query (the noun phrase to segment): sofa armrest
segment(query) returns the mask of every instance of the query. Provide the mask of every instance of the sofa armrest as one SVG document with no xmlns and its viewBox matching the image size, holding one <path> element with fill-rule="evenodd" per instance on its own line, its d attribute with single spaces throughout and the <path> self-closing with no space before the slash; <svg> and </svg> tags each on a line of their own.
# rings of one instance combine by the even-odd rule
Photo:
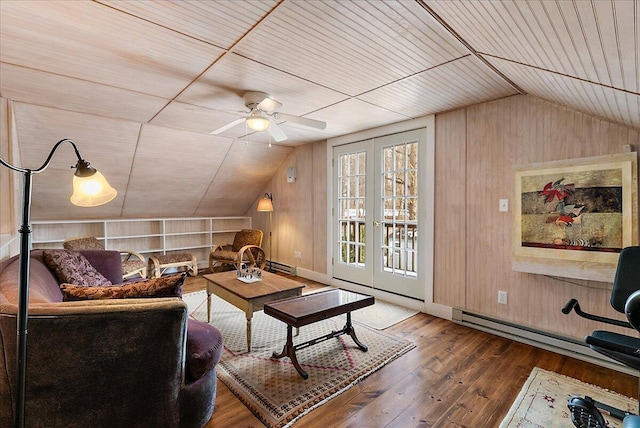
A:
<svg viewBox="0 0 640 428">
<path fill-rule="evenodd" d="M 30 305 L 27 350 L 27 377 L 26 400 L 29 424 L 33 426 L 179 426 L 180 393 L 184 383 L 187 311 L 186 304 L 179 298 L 137 299 L 109 300 Z M 0 337 L 4 351 L 0 357 L 2 370 L 0 383 L 0 394 L 0 425 L 11 418 L 15 398 L 9 391 L 15 391 L 16 367 L 16 305 L 1 305 L 0 310 Z"/>
<path fill-rule="evenodd" d="M 197 380 L 204 376 L 214 368 L 221 358 L 223 351 L 223 343 L 221 333 L 214 327 L 207 323 L 190 318 L 188 321 L 187 337 L 186 373 L 188 381 Z"/>
</svg>

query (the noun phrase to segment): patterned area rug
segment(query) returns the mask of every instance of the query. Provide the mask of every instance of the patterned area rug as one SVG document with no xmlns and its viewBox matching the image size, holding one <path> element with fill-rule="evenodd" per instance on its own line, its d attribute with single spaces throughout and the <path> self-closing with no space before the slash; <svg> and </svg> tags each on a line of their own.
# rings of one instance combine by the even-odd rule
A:
<svg viewBox="0 0 640 428">
<path fill-rule="evenodd" d="M 299 375 L 287 357 L 277 360 L 270 357 L 273 351 L 281 352 L 286 338 L 286 325 L 260 312 L 254 314 L 252 321 L 252 353 L 247 353 L 246 334 L 246 319 L 244 313 L 216 296 L 212 296 L 212 324 L 221 331 L 225 346 L 223 357 L 217 368 L 218 377 L 267 427 L 289 427 L 299 418 L 343 392 L 367 376 L 415 347 L 412 343 L 354 321 L 354 327 L 360 341 L 370 347 L 368 352 L 361 352 L 347 334 L 298 351 L 298 361 L 309 376 L 306 381 Z M 344 315 L 301 327 L 299 336 L 294 338 L 294 344 L 304 342 L 342 328 L 346 320 Z M 190 293 L 184 296 L 192 316 L 198 319 L 206 319 L 206 301 Z"/>
<path fill-rule="evenodd" d="M 634 413 L 638 412 L 638 401 L 604 389 L 594 385 L 587 384 L 573 378 L 535 367 L 499 428 L 543 428 L 574 427 L 566 404 L 572 395 L 589 396 L 595 400 L 628 412 Z M 622 421 L 603 414 L 609 428 L 622 428 Z"/>
</svg>

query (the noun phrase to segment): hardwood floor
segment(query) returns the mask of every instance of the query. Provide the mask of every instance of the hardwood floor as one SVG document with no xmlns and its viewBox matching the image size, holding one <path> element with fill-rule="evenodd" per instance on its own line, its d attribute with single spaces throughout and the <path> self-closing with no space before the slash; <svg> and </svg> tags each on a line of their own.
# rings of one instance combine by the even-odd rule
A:
<svg viewBox="0 0 640 428">
<path fill-rule="evenodd" d="M 548 351 L 455 324 L 449 321 L 423 314 L 419 314 L 384 330 L 415 343 L 416 348 L 366 378 L 345 392 L 299 420 L 293 427 L 297 428 L 326 426 L 337 427 L 430 427 L 454 426 L 475 428 L 484 427 L 498 427 L 534 366 L 566 375 L 636 398 L 638 397 L 638 378 Z M 264 425 L 219 381 L 215 413 L 205 428 L 260 427 Z M 191 277 L 185 287 L 185 292 L 205 287 L 205 280 Z M 325 286 L 300 278 L 311 289 Z"/>
</svg>

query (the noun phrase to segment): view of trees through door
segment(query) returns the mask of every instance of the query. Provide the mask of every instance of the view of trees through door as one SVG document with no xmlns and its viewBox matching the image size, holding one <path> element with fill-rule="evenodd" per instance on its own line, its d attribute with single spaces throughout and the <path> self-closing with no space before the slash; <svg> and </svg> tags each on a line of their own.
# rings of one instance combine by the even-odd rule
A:
<svg viewBox="0 0 640 428">
<path fill-rule="evenodd" d="M 334 147 L 334 195 L 333 274 L 335 278 L 416 298 L 424 297 L 424 287 L 417 281 L 419 270 L 419 242 L 418 238 L 419 212 L 419 146 L 425 132 L 417 130 Z"/>
<path fill-rule="evenodd" d="M 381 174 L 382 192 L 382 266 L 385 271 L 402 275 L 413 276 L 417 275 L 418 205 L 418 142 L 411 142 L 387 146 L 382 149 L 383 165 Z"/>
</svg>

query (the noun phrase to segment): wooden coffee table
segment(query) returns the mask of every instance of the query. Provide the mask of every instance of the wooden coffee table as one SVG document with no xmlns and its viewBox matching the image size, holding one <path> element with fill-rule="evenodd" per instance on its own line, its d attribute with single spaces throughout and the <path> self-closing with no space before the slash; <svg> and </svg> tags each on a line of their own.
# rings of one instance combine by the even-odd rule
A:
<svg viewBox="0 0 640 428">
<path fill-rule="evenodd" d="M 251 320 L 254 312 L 262 310 L 265 303 L 296 296 L 300 296 L 305 285 L 301 283 L 282 276 L 263 271 L 261 281 L 252 283 L 244 283 L 237 278 L 237 271 L 232 271 L 203 275 L 207 282 L 207 320 L 211 322 L 211 294 L 214 294 L 237 307 L 246 313 L 247 325 L 247 346 L 249 353 L 251 349 Z"/>
<path fill-rule="evenodd" d="M 286 356 L 290 358 L 297 371 L 305 380 L 309 375 L 303 370 L 297 360 L 296 351 L 344 334 L 349 334 L 358 347 L 364 352 L 368 351 L 367 347 L 358 340 L 351 321 L 351 311 L 375 304 L 373 296 L 366 295 L 340 289 L 336 289 L 270 303 L 264 305 L 264 312 L 269 315 L 287 324 L 287 340 L 281 353 L 274 352 L 273 357 L 278 359 Z M 297 345 L 293 344 L 292 326 L 297 328 L 339 315 L 346 313 L 346 324 L 342 330 L 332 332 L 326 335 Z"/>
</svg>

